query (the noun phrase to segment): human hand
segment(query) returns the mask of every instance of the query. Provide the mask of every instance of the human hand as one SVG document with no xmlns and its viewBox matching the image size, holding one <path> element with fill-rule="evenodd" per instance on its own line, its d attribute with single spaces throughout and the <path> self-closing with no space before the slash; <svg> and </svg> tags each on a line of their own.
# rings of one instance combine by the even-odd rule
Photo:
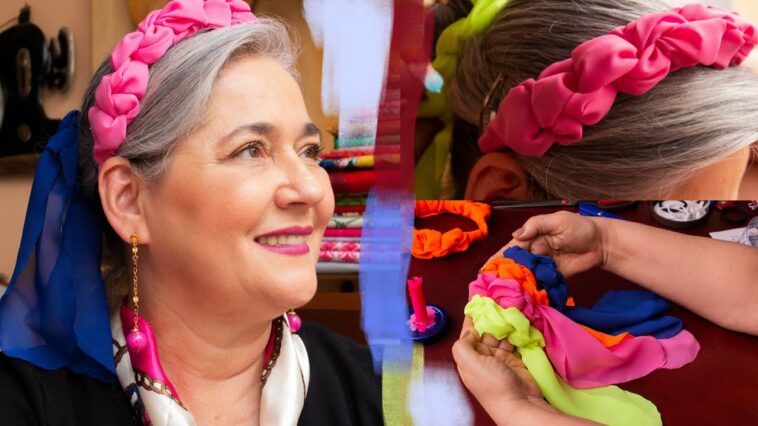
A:
<svg viewBox="0 0 758 426">
<path fill-rule="evenodd" d="M 551 214 L 534 216 L 527 220 L 524 225 L 513 233 L 514 239 L 501 249 L 494 257 L 502 257 L 502 252 L 508 247 L 516 245 L 535 254 L 550 256 L 555 262 L 558 269 L 564 276 L 568 277 L 595 267 L 602 266 L 607 262 L 608 252 L 608 234 L 610 230 L 610 224 L 608 219 L 596 218 L 589 218 L 565 211 L 561 211 Z"/>
<path fill-rule="evenodd" d="M 549 424 L 559 426 L 579 426 L 596 425 L 596 423 L 559 412 L 545 401 L 537 384 L 513 347 L 505 340 L 500 341 L 488 334 L 480 337 L 474 328 L 471 318 L 467 316 L 464 320 L 460 338 L 453 346 L 452 350 L 459 374 L 464 384 L 479 402 L 495 423 L 500 426 L 514 426 L 540 424 Z"/>
<path fill-rule="evenodd" d="M 499 424 L 512 424 L 514 417 L 522 413 L 533 411 L 532 409 L 553 410 L 544 400 L 537 384 L 512 346 L 505 340 L 500 341 L 488 334 L 480 337 L 474 328 L 471 318 L 466 316 L 460 338 L 453 346 L 452 351 L 459 374 L 464 384 L 494 420 Z"/>
</svg>

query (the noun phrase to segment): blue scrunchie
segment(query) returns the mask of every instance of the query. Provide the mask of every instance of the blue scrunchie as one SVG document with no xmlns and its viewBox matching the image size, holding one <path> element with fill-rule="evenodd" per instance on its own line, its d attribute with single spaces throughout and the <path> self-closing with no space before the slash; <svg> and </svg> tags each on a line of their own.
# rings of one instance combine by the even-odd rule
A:
<svg viewBox="0 0 758 426">
<path fill-rule="evenodd" d="M 111 347 L 112 343 L 108 310 L 100 265 L 102 229 L 99 216 L 86 202 L 78 190 L 77 164 L 79 144 L 78 133 L 79 111 L 72 111 L 66 115 L 57 132 L 49 141 L 40 157 L 34 179 L 15 270 L 8 287 L 0 302 L 0 349 L 8 356 L 22 359 L 44 369 L 66 368 L 110 383 L 115 378 L 115 366 Z"/>
<path fill-rule="evenodd" d="M 563 276 L 557 269 L 553 260 L 547 256 L 535 255 L 515 245 L 505 250 L 503 255 L 530 269 L 534 275 L 539 288 L 546 291 L 551 305 L 576 322 L 610 335 L 617 335 L 627 331 L 634 336 L 651 335 L 660 339 L 673 337 L 682 330 L 683 324 L 678 318 L 660 315 L 669 308 L 668 301 L 651 292 L 634 290 L 626 291 L 608 290 L 592 308 L 566 306 L 568 295 L 568 285 Z"/>
</svg>

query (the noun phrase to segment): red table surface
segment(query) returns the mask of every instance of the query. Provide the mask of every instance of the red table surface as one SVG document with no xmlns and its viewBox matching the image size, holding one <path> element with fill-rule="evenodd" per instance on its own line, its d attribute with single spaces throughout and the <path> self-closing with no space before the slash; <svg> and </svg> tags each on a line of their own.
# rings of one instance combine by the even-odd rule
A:
<svg viewBox="0 0 758 426">
<path fill-rule="evenodd" d="M 686 330 L 692 333 L 701 345 L 700 353 L 692 363 L 675 370 L 657 370 L 643 378 L 619 385 L 622 389 L 636 393 L 653 402 L 660 412 L 665 425 L 758 425 L 758 338 L 724 329 L 681 307 L 675 306 L 666 313 L 682 319 Z M 476 278 L 477 272 L 487 259 L 511 239 L 511 233 L 533 215 L 545 214 L 564 209 L 572 211 L 576 208 L 523 208 L 493 209 L 489 224 L 490 236 L 474 243 L 467 251 L 439 259 L 425 260 L 412 258 L 408 276 L 423 276 L 427 303 L 439 305 L 449 313 L 449 327 L 445 335 L 438 341 L 425 347 L 425 363 L 442 363 L 454 368 L 451 348 L 459 334 L 463 319 L 463 310 L 467 300 L 468 284 Z M 568 280 L 570 291 L 578 306 L 591 306 L 607 291 L 613 289 L 641 289 L 636 285 L 602 269 L 595 269 L 572 277 Z M 465 230 L 476 229 L 471 223 L 459 216 L 442 215 L 418 220 L 415 226 L 442 230 L 459 227 Z M 722 220 L 719 211 L 712 209 L 706 222 L 692 229 L 681 231 L 693 235 L 708 236 L 709 232 L 736 228 L 747 224 L 736 225 Z M 612 212 L 625 219 L 660 227 L 651 216 L 652 203 L 644 202 L 629 210 Z M 469 398 L 476 414 L 476 425 L 494 424 L 470 393 Z M 724 290 L 728 291 L 729 279 L 724 277 Z M 748 211 L 750 217 L 758 216 L 758 211 Z M 743 208 L 748 203 L 740 203 Z"/>
</svg>

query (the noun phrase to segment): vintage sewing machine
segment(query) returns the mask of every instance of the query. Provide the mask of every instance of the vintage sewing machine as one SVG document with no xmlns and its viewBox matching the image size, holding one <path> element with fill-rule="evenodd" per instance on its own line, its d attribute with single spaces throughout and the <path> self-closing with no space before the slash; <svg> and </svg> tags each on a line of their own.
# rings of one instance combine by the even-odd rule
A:
<svg viewBox="0 0 758 426">
<path fill-rule="evenodd" d="M 42 91 L 44 86 L 50 90 L 64 92 L 68 90 L 74 71 L 74 42 L 72 33 L 65 27 L 60 29 L 57 36 L 47 41 L 40 28 L 31 22 L 31 9 L 28 5 L 21 9 L 19 16 L 3 25 L 15 24 L 0 33 L 0 158 L 40 152 L 51 135 L 55 133 L 59 120 L 48 118 L 44 111 L 42 103 Z"/>
</svg>

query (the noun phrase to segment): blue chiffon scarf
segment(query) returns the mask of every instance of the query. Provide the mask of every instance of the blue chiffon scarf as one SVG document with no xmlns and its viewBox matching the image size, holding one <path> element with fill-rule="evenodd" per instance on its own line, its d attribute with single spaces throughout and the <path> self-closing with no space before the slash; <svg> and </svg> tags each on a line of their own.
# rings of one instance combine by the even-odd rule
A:
<svg viewBox="0 0 758 426">
<path fill-rule="evenodd" d="M 100 268 L 102 230 L 99 215 L 87 203 L 79 192 L 77 172 L 79 111 L 72 111 L 64 118 L 57 132 L 49 141 L 40 157 L 33 183 L 16 266 L 9 285 L 0 302 L 0 349 L 8 356 L 25 360 L 44 369 L 66 368 L 108 382 L 115 378 L 115 368 L 111 346 L 112 340 L 104 286 Z"/>
</svg>

